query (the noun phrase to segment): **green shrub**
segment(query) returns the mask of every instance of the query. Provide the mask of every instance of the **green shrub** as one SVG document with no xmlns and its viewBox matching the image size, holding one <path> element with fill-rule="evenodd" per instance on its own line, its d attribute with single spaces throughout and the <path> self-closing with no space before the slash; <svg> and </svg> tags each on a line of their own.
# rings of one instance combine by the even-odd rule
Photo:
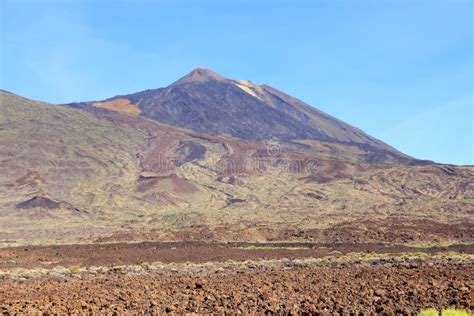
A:
<svg viewBox="0 0 474 316">
<path fill-rule="evenodd" d="M 126 269 L 126 267 L 124 266 L 114 266 L 112 269 L 113 272 L 124 273 Z"/>
<path fill-rule="evenodd" d="M 67 268 L 68 269 L 70 273 L 74 274 L 80 272 L 81 267 L 77 265 L 72 265 Z"/>
<path fill-rule="evenodd" d="M 441 316 L 470 316 L 470 312 L 466 311 L 468 310 L 456 309 L 445 309 L 441 312 Z"/>
<path fill-rule="evenodd" d="M 21 278 L 30 279 L 28 278 L 32 277 L 32 272 L 30 271 L 25 271 L 21 273 L 20 276 Z"/>
<path fill-rule="evenodd" d="M 332 256 L 326 256 L 322 258 L 321 261 L 321 262 L 325 263 L 329 263 L 333 261 L 334 260 L 336 259 Z"/>
<path fill-rule="evenodd" d="M 252 245 L 248 246 L 240 247 L 237 249 L 250 250 L 301 250 L 310 249 L 305 247 L 281 246 L 269 246 L 263 245 L 261 246 Z"/>
<path fill-rule="evenodd" d="M 251 246 L 240 247 L 240 249 L 247 250 L 257 250 L 258 248 L 258 247 L 254 245 L 249 245 Z"/>
<path fill-rule="evenodd" d="M 443 309 L 441 312 L 441 316 L 470 316 L 470 312 L 466 310 L 458 309 Z M 440 315 L 438 311 L 434 308 L 428 308 L 430 309 L 425 309 L 420 311 L 419 316 L 438 316 Z"/>
<path fill-rule="evenodd" d="M 433 308 L 428 308 L 430 309 L 425 309 L 420 311 L 419 316 L 439 316 L 439 314 L 437 310 Z"/>
<path fill-rule="evenodd" d="M 243 262 L 239 264 L 238 267 L 240 270 L 248 270 L 248 266 L 244 263 Z"/>
</svg>

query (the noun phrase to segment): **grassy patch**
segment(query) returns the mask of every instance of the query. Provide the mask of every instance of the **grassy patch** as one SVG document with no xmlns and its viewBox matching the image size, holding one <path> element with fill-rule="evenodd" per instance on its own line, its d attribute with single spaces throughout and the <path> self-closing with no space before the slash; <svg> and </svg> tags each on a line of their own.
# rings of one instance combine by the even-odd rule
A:
<svg viewBox="0 0 474 316">
<path fill-rule="evenodd" d="M 473 243 L 471 243 L 465 242 L 467 243 L 448 241 L 441 241 L 439 242 L 415 242 L 411 243 L 399 244 L 400 245 L 409 247 L 414 248 L 419 248 L 423 249 L 432 248 L 447 248 L 451 246 L 464 246 L 473 245 Z"/>
<path fill-rule="evenodd" d="M 202 273 L 209 272 L 224 273 L 241 272 L 249 270 L 289 268 L 316 267 L 328 265 L 337 266 L 349 264 L 365 264 L 373 262 L 378 262 L 382 264 L 396 265 L 414 262 L 421 264 L 425 260 L 429 262 L 442 264 L 447 262 L 460 264 L 474 261 L 474 255 L 449 252 L 431 255 L 427 254 L 408 253 L 394 254 L 386 253 L 382 254 L 376 253 L 363 253 L 357 252 L 337 256 L 327 255 L 325 257 L 313 258 L 289 259 L 285 258 L 277 259 L 269 259 L 240 261 L 228 260 L 224 262 L 213 262 L 197 263 L 191 262 L 179 263 L 145 262 L 135 265 L 119 265 L 111 267 L 101 266 L 97 266 L 81 267 L 76 265 L 65 267 L 61 266 L 57 266 L 47 269 L 43 268 L 27 269 L 20 268 L 0 270 L 0 278 L 25 279 L 43 277 L 75 277 L 90 274 L 94 275 L 123 274 L 187 273 Z M 446 316 L 455 315 L 459 314 L 449 314 L 452 310 L 446 310 Z M 428 310 L 422 311 L 428 313 Z"/>
<path fill-rule="evenodd" d="M 439 316 L 439 314 L 437 310 L 433 308 L 428 308 L 430 309 L 425 309 L 420 311 L 419 316 Z"/>
<path fill-rule="evenodd" d="M 448 309 L 443 309 L 441 312 L 441 316 L 469 316 L 471 315 L 469 311 L 461 309 L 454 309 L 450 308 Z M 420 311 L 419 316 L 440 316 L 440 314 L 438 310 L 434 308 L 428 308 L 430 309 L 425 309 Z"/>
<path fill-rule="evenodd" d="M 247 270 L 249 269 L 246 263 L 244 262 L 242 262 L 238 264 L 238 268 L 243 271 Z"/>
<path fill-rule="evenodd" d="M 67 268 L 69 271 L 69 272 L 73 274 L 78 273 L 81 271 L 81 267 L 77 265 L 72 265 Z"/>
<path fill-rule="evenodd" d="M 445 309 L 441 312 L 441 316 L 470 316 L 471 314 L 467 310 L 457 309 Z"/>
<path fill-rule="evenodd" d="M 309 248 L 303 247 L 291 247 L 285 246 L 281 247 L 275 246 L 259 246 L 252 245 L 248 246 L 238 247 L 238 249 L 247 250 L 304 250 Z"/>
<path fill-rule="evenodd" d="M 25 271 L 23 272 L 19 275 L 21 278 L 28 279 L 32 277 L 32 272 L 30 271 Z"/>
<path fill-rule="evenodd" d="M 121 265 L 119 266 L 114 266 L 112 269 L 113 272 L 121 273 L 125 273 L 127 269 L 127 267 L 122 265 Z"/>
</svg>

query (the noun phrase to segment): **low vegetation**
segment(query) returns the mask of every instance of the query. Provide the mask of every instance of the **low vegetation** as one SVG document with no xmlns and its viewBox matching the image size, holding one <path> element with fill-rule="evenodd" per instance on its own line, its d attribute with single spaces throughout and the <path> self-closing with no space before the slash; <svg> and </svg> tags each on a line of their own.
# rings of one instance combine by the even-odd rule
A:
<svg viewBox="0 0 474 316">
<path fill-rule="evenodd" d="M 474 263 L 474 255 L 454 252 L 439 253 L 432 255 L 424 253 L 403 253 L 397 254 L 368 252 L 357 252 L 344 254 L 333 252 L 321 258 L 286 259 L 233 261 L 196 263 L 189 262 L 181 263 L 144 262 L 136 265 L 122 265 L 109 267 L 103 266 L 94 266 L 84 267 L 73 265 L 67 267 L 59 266 L 48 269 L 43 268 L 27 269 L 20 268 L 5 270 L 0 270 L 0 278 L 25 279 L 43 277 L 65 277 L 85 275 L 133 274 L 140 274 L 156 273 L 161 274 L 178 273 L 205 273 L 243 272 L 254 269 L 295 268 L 330 265 L 336 266 L 350 264 L 374 264 L 402 266 L 427 262 L 434 264 L 463 263 Z"/>
<path fill-rule="evenodd" d="M 77 265 L 72 265 L 70 266 L 66 269 L 70 271 L 69 272 L 73 274 L 75 273 L 79 273 L 81 271 L 81 267 Z"/>
<path fill-rule="evenodd" d="M 471 314 L 469 311 L 461 309 L 451 309 L 453 308 L 445 309 L 441 310 L 441 314 L 437 309 L 431 308 L 427 309 L 425 309 L 421 311 L 420 310 L 419 316 L 467 316 L 471 316 Z"/>
<path fill-rule="evenodd" d="M 275 246 L 261 246 L 252 245 L 248 246 L 238 247 L 238 249 L 249 250 L 303 250 L 308 249 L 305 247 L 299 247 L 281 246 L 283 247 Z"/>
<path fill-rule="evenodd" d="M 447 248 L 453 246 L 466 246 L 473 245 L 474 243 L 472 242 L 467 242 L 447 241 L 441 241 L 437 242 L 416 242 L 399 244 L 399 245 L 406 246 L 414 248 L 426 249 L 429 248 Z"/>
</svg>

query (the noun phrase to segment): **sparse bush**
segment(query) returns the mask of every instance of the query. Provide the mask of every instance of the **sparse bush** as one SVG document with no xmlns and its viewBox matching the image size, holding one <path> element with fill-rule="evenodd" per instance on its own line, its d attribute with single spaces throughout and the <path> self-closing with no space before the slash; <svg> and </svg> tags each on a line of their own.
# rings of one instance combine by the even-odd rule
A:
<svg viewBox="0 0 474 316">
<path fill-rule="evenodd" d="M 414 252 L 416 253 L 412 253 L 412 256 L 419 258 L 425 258 L 429 256 L 427 253 L 421 252 Z"/>
<path fill-rule="evenodd" d="M 460 309 L 453 309 L 449 308 L 451 309 L 443 309 L 441 312 L 441 316 L 470 316 L 470 315 L 469 311 Z M 434 308 L 428 308 L 430 309 L 425 309 L 420 311 L 419 316 L 440 316 L 440 313 Z"/>
<path fill-rule="evenodd" d="M 21 273 L 20 276 L 21 278 L 28 279 L 32 277 L 32 272 L 30 271 L 25 271 Z"/>
<path fill-rule="evenodd" d="M 225 272 L 225 269 L 222 267 L 218 267 L 220 268 L 217 268 L 215 272 L 217 273 L 221 273 Z"/>
<path fill-rule="evenodd" d="M 150 269 L 155 270 L 159 270 L 164 268 L 164 265 L 160 262 L 155 262 L 150 265 Z"/>
<path fill-rule="evenodd" d="M 251 246 L 247 246 L 239 247 L 239 249 L 248 250 L 299 250 L 310 249 L 305 247 L 301 247 L 281 246 L 263 246 L 249 245 Z"/>
<path fill-rule="evenodd" d="M 107 267 L 101 266 L 97 267 L 90 267 L 89 270 L 93 270 L 97 272 L 99 274 L 105 274 L 109 272 L 111 270 Z"/>
<path fill-rule="evenodd" d="M 126 273 L 130 272 L 131 273 L 143 273 L 144 269 L 141 265 L 129 265 L 131 266 L 126 266 L 124 270 L 124 274 L 126 271 Z"/>
<path fill-rule="evenodd" d="M 439 316 L 439 314 L 437 310 L 433 308 L 428 308 L 430 309 L 425 309 L 420 311 L 419 316 Z"/>
<path fill-rule="evenodd" d="M 240 249 L 247 250 L 256 250 L 258 249 L 257 246 L 253 245 L 249 246 L 243 247 L 240 247 Z"/>
<path fill-rule="evenodd" d="M 69 271 L 69 272 L 73 274 L 81 272 L 80 271 L 81 267 L 77 265 L 72 265 L 67 268 Z"/>
<path fill-rule="evenodd" d="M 238 267 L 240 270 L 248 270 L 248 266 L 243 262 L 239 264 Z"/>
<path fill-rule="evenodd" d="M 444 309 L 441 314 L 441 316 L 470 316 L 470 314 L 467 310 L 455 309 Z"/>
<path fill-rule="evenodd" d="M 60 275 L 68 274 L 71 273 L 68 269 L 62 266 L 56 266 L 52 269 L 52 273 Z"/>
<path fill-rule="evenodd" d="M 113 272 L 120 273 L 125 273 L 126 271 L 126 267 L 124 266 L 114 266 L 112 269 Z"/>
<path fill-rule="evenodd" d="M 411 258 L 406 254 L 404 254 L 400 256 L 400 260 L 401 259 L 405 261 L 409 260 Z"/>
</svg>

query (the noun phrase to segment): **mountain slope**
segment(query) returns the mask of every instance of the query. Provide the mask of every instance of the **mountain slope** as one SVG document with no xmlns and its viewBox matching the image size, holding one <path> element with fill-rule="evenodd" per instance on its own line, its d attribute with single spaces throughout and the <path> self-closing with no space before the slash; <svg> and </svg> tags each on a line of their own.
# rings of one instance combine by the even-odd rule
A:
<svg viewBox="0 0 474 316">
<path fill-rule="evenodd" d="M 413 160 L 388 145 L 343 122 L 269 86 L 253 84 L 247 81 L 227 79 L 207 69 L 197 68 L 168 87 L 144 91 L 128 95 L 118 96 L 99 102 L 76 103 L 72 105 L 79 107 L 93 107 L 121 112 L 126 112 L 152 119 L 156 121 L 209 134 L 226 135 L 249 140 L 265 140 L 276 138 L 282 141 L 313 140 L 358 146 L 378 156 L 382 160 Z"/>
<path fill-rule="evenodd" d="M 403 163 L 375 164 L 366 161 L 367 151 L 355 145 L 309 140 L 292 143 L 264 142 L 203 134 L 158 123 L 126 113 L 87 111 L 33 101 L 8 93 L 0 92 L 0 241 L 8 245 L 133 240 L 241 240 L 254 241 L 277 240 L 297 240 L 327 242 L 366 242 L 383 241 L 396 242 L 441 240 L 460 241 L 474 241 L 472 214 L 474 207 L 474 168 L 432 164 L 412 165 Z"/>
<path fill-rule="evenodd" d="M 3 239 L 32 238 L 58 240 L 59 236 L 80 235 L 88 231 L 97 233 L 103 230 L 101 217 L 107 210 L 102 207 L 114 185 L 128 185 L 131 179 L 135 180 L 138 169 L 138 161 L 134 154 L 146 139 L 146 133 L 142 130 L 125 125 L 101 119 L 90 113 L 30 100 L 10 93 L 0 92 L 0 231 Z"/>
</svg>

